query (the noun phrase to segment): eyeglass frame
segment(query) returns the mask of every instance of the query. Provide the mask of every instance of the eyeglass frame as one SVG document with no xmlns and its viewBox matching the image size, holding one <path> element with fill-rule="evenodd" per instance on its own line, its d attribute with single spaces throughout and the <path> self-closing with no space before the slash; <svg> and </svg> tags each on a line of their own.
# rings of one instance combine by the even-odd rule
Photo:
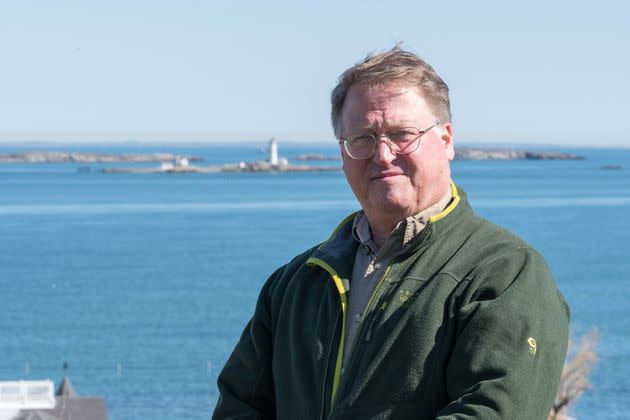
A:
<svg viewBox="0 0 630 420">
<path fill-rule="evenodd" d="M 386 132 L 381 135 L 371 134 L 373 133 L 360 134 L 363 136 L 370 136 L 373 140 L 374 144 L 372 153 L 368 156 L 363 158 L 356 158 L 349 152 L 347 144 L 349 139 L 348 136 L 340 137 L 338 144 L 343 144 L 344 149 L 350 158 L 357 160 L 364 160 L 372 158 L 376 151 L 378 145 L 381 141 L 385 142 L 391 152 L 395 155 L 406 155 L 415 152 L 419 147 L 422 136 L 424 135 L 437 126 L 441 124 L 441 121 L 436 120 L 433 125 L 423 130 L 416 127 L 401 127 L 396 129 L 402 130 L 406 128 L 412 128 L 419 131 L 418 136 L 413 141 L 417 143 L 412 150 L 401 153 L 393 150 L 392 147 L 392 143 L 388 132 Z M 386 138 L 384 140 L 380 140 L 381 136 Z"/>
</svg>

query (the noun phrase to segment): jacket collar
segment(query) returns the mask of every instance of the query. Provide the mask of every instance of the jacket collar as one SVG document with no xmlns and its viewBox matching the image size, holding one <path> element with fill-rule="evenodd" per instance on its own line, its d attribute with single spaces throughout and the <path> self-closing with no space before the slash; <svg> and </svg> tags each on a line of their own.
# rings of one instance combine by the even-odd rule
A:
<svg viewBox="0 0 630 420">
<path fill-rule="evenodd" d="M 424 230 L 431 217 L 438 214 L 444 210 L 450 203 L 453 197 L 453 188 L 450 188 L 448 192 L 435 204 L 417 214 L 401 220 L 395 228 L 390 234 L 385 243 L 380 248 L 373 240 L 371 229 L 367 217 L 362 210 L 354 218 L 352 231 L 353 235 L 361 244 L 369 247 L 375 255 L 380 252 L 393 253 L 397 253 L 404 249 L 410 241 Z"/>
<path fill-rule="evenodd" d="M 344 219 L 333 232 L 329 238 L 316 249 L 307 262 L 310 265 L 318 265 L 324 268 L 334 276 L 336 275 L 343 283 L 347 283 L 347 279 L 351 278 L 356 253 L 359 243 L 353 234 L 353 221 L 359 212 L 355 212 Z M 412 251 L 425 244 L 435 240 L 448 231 L 468 215 L 473 213 L 468 203 L 466 193 L 451 182 L 453 198 L 450 203 L 443 211 L 430 217 L 427 225 L 423 232 L 412 239 L 407 247 L 406 252 Z"/>
</svg>

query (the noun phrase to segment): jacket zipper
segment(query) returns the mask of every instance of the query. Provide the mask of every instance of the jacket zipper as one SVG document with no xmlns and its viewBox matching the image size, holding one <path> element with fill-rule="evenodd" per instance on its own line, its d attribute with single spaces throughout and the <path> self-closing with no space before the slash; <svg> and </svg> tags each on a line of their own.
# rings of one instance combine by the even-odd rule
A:
<svg viewBox="0 0 630 420">
<path fill-rule="evenodd" d="M 339 320 L 342 311 L 340 310 L 334 322 L 332 331 L 329 338 L 329 345 L 325 360 L 324 367 L 324 371 L 321 389 L 320 406 L 320 415 L 318 416 L 321 420 L 325 420 L 325 411 L 326 389 L 327 376 L 329 368 L 330 358 L 333 348 L 334 339 Z"/>
<path fill-rule="evenodd" d="M 307 265 L 314 265 L 322 268 L 329 273 L 339 293 L 340 299 L 340 307 L 342 322 L 341 331 L 341 335 L 337 352 L 337 356 L 335 363 L 332 387 L 330 410 L 331 413 L 340 385 L 340 379 L 341 363 L 342 359 L 345 334 L 345 328 L 347 301 L 346 293 L 349 287 L 346 279 L 346 283 L 330 265 L 321 259 L 311 257 L 307 261 Z M 328 367 L 330 360 L 329 356 L 333 346 L 334 341 L 331 338 L 327 354 L 327 361 L 322 388 L 325 392 Z M 339 321 L 339 316 L 337 316 L 331 337 L 334 337 Z M 324 397 L 321 401 L 325 401 Z M 322 409 L 322 417 L 324 411 Z"/>
<path fill-rule="evenodd" d="M 343 357 L 342 349 L 338 349 L 338 355 L 335 367 L 333 381 L 333 390 L 331 394 L 331 402 L 327 417 L 325 414 L 325 402 L 326 384 L 330 361 L 330 356 L 333 349 L 334 335 L 338 326 L 340 316 L 338 315 L 335 321 L 325 362 L 325 367 L 322 384 L 321 397 L 320 414 L 319 418 L 324 420 L 332 415 L 335 407 L 335 403 L 340 393 L 348 388 L 348 380 L 354 381 L 353 375 L 345 374 L 340 376 L 336 391 L 335 384 L 340 357 Z M 335 270 L 325 262 L 318 258 L 310 257 L 305 264 L 312 266 L 318 266 L 322 268 L 330 274 L 338 289 L 342 298 L 341 307 L 341 311 L 342 322 L 346 322 L 343 296 L 347 291 L 347 285 L 340 286 L 341 280 Z M 365 320 L 380 288 L 391 268 L 394 261 L 399 258 L 394 258 L 388 265 L 371 294 L 366 306 L 361 314 L 361 321 Z M 356 345 L 365 328 L 364 322 L 354 338 L 352 347 L 353 351 L 348 362 L 348 368 L 352 367 L 352 374 L 353 373 L 363 353 L 356 355 Z M 366 342 L 370 340 L 373 327 L 378 316 L 378 312 L 371 320 L 365 339 Z M 454 202 L 449 206 L 449 212 L 456 206 L 459 201 L 459 197 L 453 183 L 452 185 L 454 192 L 455 198 Z M 424 231 L 420 233 L 419 237 L 415 239 L 416 242 L 420 241 L 427 235 L 429 226 L 433 220 L 431 218 Z M 342 325 L 341 338 L 339 344 L 340 348 L 344 345 L 345 325 Z M 353 215 L 345 219 L 344 222 L 352 217 Z M 352 379 L 344 379 L 349 377 Z M 361 346 L 362 349 L 366 346 Z"/>
<path fill-rule="evenodd" d="M 389 272 L 391 268 L 391 261 L 384 273 L 379 280 L 374 288 L 370 297 L 361 315 L 361 320 L 365 320 L 364 319 L 371 306 L 380 287 L 384 281 L 385 278 Z M 355 344 L 357 343 L 352 343 Z"/>
<path fill-rule="evenodd" d="M 374 300 L 377 293 L 385 279 L 391 268 L 391 261 L 390 263 L 374 288 L 366 305 L 361 314 L 361 321 L 364 321 Z M 352 367 L 354 368 L 358 362 L 354 361 L 360 359 L 360 357 L 356 355 L 357 351 L 356 345 L 365 327 L 362 322 L 361 327 L 353 339 L 352 352 L 348 361 L 348 368 Z M 340 391 L 344 390 L 348 387 L 347 382 L 350 381 L 354 382 L 353 380 L 354 375 L 350 375 L 350 370 L 348 369 L 348 372 L 345 372 L 341 380 L 342 382 L 337 393 L 338 397 L 341 392 Z M 334 401 L 331 410 L 331 414 L 334 407 Z M 352 371 L 354 374 L 354 369 Z M 351 379 L 344 379 L 349 378 Z"/>
<path fill-rule="evenodd" d="M 357 354 L 356 344 L 366 328 L 363 322 L 368 314 L 379 290 L 388 274 L 393 264 L 398 258 L 394 258 L 388 265 L 385 271 L 375 286 L 365 307 L 361 314 L 361 319 L 362 323 L 359 330 L 353 340 L 352 352 L 348 361 L 348 368 L 352 367 L 352 371 L 348 370 L 343 377 L 337 393 L 337 396 L 349 386 L 351 390 L 355 377 L 354 373 L 363 354 L 363 348 L 366 346 L 361 346 L 360 354 Z M 378 315 L 378 312 L 373 318 L 366 333 L 365 342 L 369 341 L 371 338 L 371 332 L 375 319 Z M 414 241 L 421 242 L 428 233 L 428 224 Z M 331 409 L 331 414 L 334 407 L 334 400 Z"/>
<path fill-rule="evenodd" d="M 391 262 L 383 276 L 379 281 L 376 286 L 374 292 L 371 296 L 362 315 L 362 320 L 369 309 L 370 306 L 373 302 L 375 295 L 377 289 L 379 288 L 385 277 L 388 273 L 391 266 L 397 258 L 394 258 Z M 369 324 L 369 327 L 367 331 L 365 340 L 366 342 L 370 341 L 373 327 L 378 317 L 378 314 L 374 316 Z M 421 241 L 427 234 L 427 230 L 426 226 L 425 229 L 421 232 L 416 241 Z"/>
</svg>

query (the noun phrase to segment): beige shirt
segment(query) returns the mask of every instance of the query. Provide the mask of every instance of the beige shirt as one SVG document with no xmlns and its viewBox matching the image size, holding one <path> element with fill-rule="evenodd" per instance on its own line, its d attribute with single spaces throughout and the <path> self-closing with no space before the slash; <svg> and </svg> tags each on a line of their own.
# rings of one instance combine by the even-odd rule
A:
<svg viewBox="0 0 630 420">
<path fill-rule="evenodd" d="M 353 342 L 360 326 L 363 321 L 362 313 L 365 308 L 376 285 L 384 274 L 390 262 L 404 250 L 411 240 L 421 232 L 427 225 L 429 218 L 439 213 L 446 208 L 452 198 L 452 192 L 449 188 L 448 193 L 437 203 L 414 216 L 408 217 L 400 222 L 390 234 L 381 248 L 373 241 L 368 219 L 362 211 L 354 217 L 353 230 L 353 235 L 360 243 L 355 259 L 348 297 L 348 307 L 346 320 L 342 372 L 346 365 L 353 346 Z"/>
</svg>

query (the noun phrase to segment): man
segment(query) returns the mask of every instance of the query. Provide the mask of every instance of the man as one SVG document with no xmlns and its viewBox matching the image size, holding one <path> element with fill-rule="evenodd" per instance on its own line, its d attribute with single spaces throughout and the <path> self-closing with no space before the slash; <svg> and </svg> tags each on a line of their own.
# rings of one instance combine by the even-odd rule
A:
<svg viewBox="0 0 630 420">
<path fill-rule="evenodd" d="M 540 254 L 514 235 L 473 214 L 465 193 L 450 180 L 450 162 L 455 154 L 447 86 L 430 66 L 413 54 L 396 48 L 370 57 L 344 72 L 332 94 L 332 124 L 341 146 L 344 173 L 363 210 L 346 218 L 324 243 L 300 255 L 274 273 L 263 287 L 253 316 L 218 379 L 220 395 L 214 419 L 467 419 L 546 419 L 558 385 L 567 346 L 568 310 Z"/>
</svg>

